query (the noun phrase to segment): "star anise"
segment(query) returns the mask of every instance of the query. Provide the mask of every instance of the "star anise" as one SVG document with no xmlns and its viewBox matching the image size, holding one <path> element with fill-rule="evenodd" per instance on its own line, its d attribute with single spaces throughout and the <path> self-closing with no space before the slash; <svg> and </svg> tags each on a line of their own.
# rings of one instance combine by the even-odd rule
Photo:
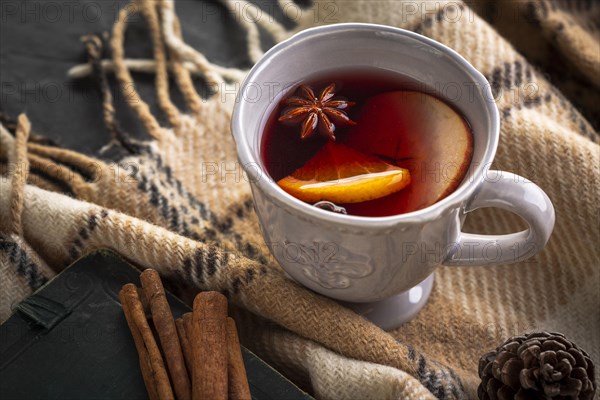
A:
<svg viewBox="0 0 600 400">
<path fill-rule="evenodd" d="M 336 139 L 334 133 L 337 126 L 346 126 L 357 124 L 349 118 L 344 110 L 348 109 L 356 103 L 339 98 L 334 98 L 335 94 L 335 84 L 332 83 L 321 91 L 318 98 L 310 87 L 306 85 L 300 85 L 297 91 L 298 96 L 292 96 L 284 101 L 284 105 L 288 106 L 283 112 L 278 121 L 287 124 L 293 125 L 301 123 L 301 138 L 304 139 L 311 137 L 318 130 L 320 134 L 332 140 Z"/>
</svg>

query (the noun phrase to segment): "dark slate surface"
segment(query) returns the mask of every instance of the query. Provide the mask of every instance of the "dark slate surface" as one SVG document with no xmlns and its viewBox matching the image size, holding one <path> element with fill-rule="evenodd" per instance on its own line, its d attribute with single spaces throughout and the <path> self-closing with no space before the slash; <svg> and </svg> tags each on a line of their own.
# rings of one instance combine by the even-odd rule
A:
<svg viewBox="0 0 600 400">
<path fill-rule="evenodd" d="M 33 123 L 34 131 L 49 137 L 64 146 L 93 155 L 110 139 L 102 121 L 100 99 L 92 79 L 68 80 L 67 73 L 68 69 L 87 60 L 80 38 L 84 34 L 110 32 L 118 11 L 128 4 L 123 0 L 88 0 L 59 2 L 38 0 L 1 0 L 0 5 L 0 110 L 13 119 L 21 112 L 26 112 Z M 207 0 L 177 0 L 175 6 L 183 27 L 183 35 L 186 42 L 203 53 L 210 61 L 226 66 L 245 68 L 250 67 L 245 48 L 245 34 L 234 17 L 219 3 Z M 145 22 L 140 14 L 134 14 L 126 35 L 126 56 L 150 58 L 153 54 Z M 113 93 L 117 103 L 118 115 L 125 130 L 140 137 L 145 135 L 138 121 L 124 103 L 124 96 L 118 91 L 113 82 Z M 141 95 L 161 121 L 166 122 L 158 109 L 154 95 L 153 77 L 145 74 L 133 74 Z M 263 0 L 256 2 L 263 10 L 262 18 L 267 18 L 268 12 L 274 12 L 276 19 L 288 26 L 293 25 L 293 21 L 284 19 L 274 0 Z M 181 95 L 172 89 L 175 102 L 181 104 Z M 202 80 L 198 78 L 196 83 L 199 90 L 205 92 Z M 263 35 L 265 48 L 273 44 L 267 36 Z"/>
<path fill-rule="evenodd" d="M 133 282 L 139 286 L 139 271 L 110 251 L 97 251 L 79 260 L 19 305 L 16 312 L 0 327 L 0 398 L 5 400 L 20 399 L 125 399 L 130 400 L 148 398 L 139 368 L 138 356 L 118 299 L 118 292 L 125 283 Z M 307 400 L 311 398 L 247 350 L 243 353 L 253 400 Z M 176 318 L 190 310 L 187 306 L 168 293 L 173 313 Z"/>
</svg>

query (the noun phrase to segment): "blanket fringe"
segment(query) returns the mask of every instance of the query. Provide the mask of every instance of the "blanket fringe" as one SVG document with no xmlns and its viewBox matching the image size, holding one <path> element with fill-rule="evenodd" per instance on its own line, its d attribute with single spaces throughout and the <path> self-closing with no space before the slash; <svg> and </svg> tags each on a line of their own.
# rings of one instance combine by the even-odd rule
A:
<svg viewBox="0 0 600 400">
<path fill-rule="evenodd" d="M 0 230 L 15 234 L 20 237 L 23 237 L 22 216 L 24 205 L 24 190 L 29 172 L 29 163 L 27 155 L 27 144 L 31 129 L 31 125 L 29 120 L 25 114 L 19 114 L 17 121 L 15 136 L 14 139 L 2 125 L 1 139 L 3 150 L 8 157 L 8 177 L 11 183 L 9 212 L 0 222 Z"/>
</svg>

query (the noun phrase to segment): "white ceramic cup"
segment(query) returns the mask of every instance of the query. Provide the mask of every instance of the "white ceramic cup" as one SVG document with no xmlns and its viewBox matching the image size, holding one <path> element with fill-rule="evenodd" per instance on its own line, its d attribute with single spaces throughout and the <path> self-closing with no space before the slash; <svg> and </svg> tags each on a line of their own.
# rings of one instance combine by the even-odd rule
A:
<svg viewBox="0 0 600 400">
<path fill-rule="evenodd" d="M 232 132 L 236 143 L 239 159 L 249 178 L 256 210 L 265 240 L 275 258 L 291 277 L 312 290 L 335 299 L 354 303 L 355 309 L 385 328 L 390 328 L 413 317 L 425 303 L 431 290 L 434 269 L 439 265 L 495 265 L 521 261 L 534 255 L 544 247 L 552 231 L 555 218 L 553 206 L 545 193 L 533 183 L 512 173 L 489 170 L 499 141 L 499 115 L 489 84 L 484 76 L 453 50 L 421 35 L 393 27 L 355 23 L 331 25 L 305 30 L 270 49 L 252 69 L 241 86 L 232 118 Z M 369 68 L 396 72 L 432 88 L 455 87 L 454 91 L 437 90 L 435 94 L 455 106 L 470 123 L 474 137 L 473 158 L 465 179 L 451 195 L 426 208 L 405 214 L 383 217 L 364 217 L 339 214 L 317 208 L 288 195 L 268 176 L 260 156 L 261 139 L 267 116 L 284 94 L 289 94 L 298 83 L 324 71 L 350 68 Z M 504 235 L 481 235 L 461 232 L 466 213 L 481 207 L 498 207 L 514 212 L 523 218 L 530 227 L 525 231 Z"/>
</svg>

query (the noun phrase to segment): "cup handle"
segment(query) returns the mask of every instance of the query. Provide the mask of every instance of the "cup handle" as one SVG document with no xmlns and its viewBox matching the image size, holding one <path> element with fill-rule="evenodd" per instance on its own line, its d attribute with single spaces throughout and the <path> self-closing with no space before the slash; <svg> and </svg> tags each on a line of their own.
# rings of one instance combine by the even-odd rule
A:
<svg viewBox="0 0 600 400">
<path fill-rule="evenodd" d="M 450 257 L 441 264 L 449 266 L 488 266 L 511 263 L 522 261 L 538 253 L 547 242 L 553 230 L 555 219 L 554 207 L 545 192 L 535 184 L 518 175 L 503 171 L 488 171 L 478 191 L 464 209 L 465 213 L 484 207 L 498 207 L 516 213 L 528 223 L 529 228 L 520 232 L 502 235 L 484 235 L 460 232 L 455 249 Z"/>
</svg>

